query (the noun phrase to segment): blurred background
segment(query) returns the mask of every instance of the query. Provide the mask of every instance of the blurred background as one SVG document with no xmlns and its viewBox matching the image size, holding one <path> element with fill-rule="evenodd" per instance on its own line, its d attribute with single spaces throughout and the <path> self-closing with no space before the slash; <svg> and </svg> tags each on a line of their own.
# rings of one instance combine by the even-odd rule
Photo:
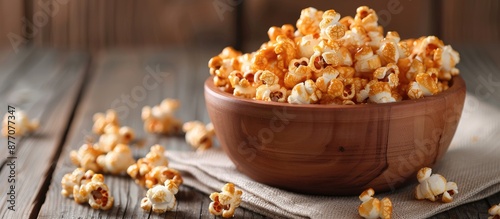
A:
<svg viewBox="0 0 500 219">
<path fill-rule="evenodd" d="M 24 45 L 31 44 L 35 46 L 65 49 L 75 49 L 93 52 L 105 49 L 151 47 L 163 49 L 174 46 L 192 46 L 196 48 L 221 48 L 228 44 L 246 52 L 256 50 L 261 43 L 267 40 L 267 28 L 288 23 L 295 24 L 303 8 L 311 6 L 321 10 L 334 9 L 344 16 L 349 15 L 354 16 L 356 8 L 361 5 L 367 5 L 375 9 L 380 17 L 379 21 L 387 30 L 397 30 L 403 38 L 414 38 L 424 35 L 437 35 L 448 44 L 467 44 L 500 42 L 500 3 L 496 0 L 469 1 L 465 0 L 426 0 L 414 1 L 410 0 L 346 1 L 322 1 L 254 0 L 250 1 L 238 0 L 0 0 L 0 48 L 14 51 Z"/>
</svg>

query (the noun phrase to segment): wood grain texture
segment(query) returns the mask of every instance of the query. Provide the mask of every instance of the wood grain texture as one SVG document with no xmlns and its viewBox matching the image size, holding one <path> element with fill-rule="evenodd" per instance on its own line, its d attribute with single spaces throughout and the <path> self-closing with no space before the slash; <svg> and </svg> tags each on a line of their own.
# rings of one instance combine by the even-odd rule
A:
<svg viewBox="0 0 500 219">
<path fill-rule="evenodd" d="M 13 47 L 12 41 L 18 42 L 18 40 L 22 41 L 25 39 L 14 39 L 18 37 L 23 38 L 25 37 L 22 31 L 23 27 L 22 19 L 24 15 L 24 2 L 20 1 L 0 0 L 0 50 L 5 50 L 11 52 L 17 51 Z"/>
<path fill-rule="evenodd" d="M 45 195 L 45 184 L 51 177 L 51 173 L 54 163 L 52 162 L 58 154 L 68 123 L 71 114 L 76 103 L 87 65 L 88 57 L 77 53 L 63 55 L 53 51 L 35 51 L 23 64 L 22 70 L 18 68 L 19 72 L 15 73 L 16 78 L 10 78 L 3 83 L 10 83 L 9 86 L 2 85 L 2 90 L 0 96 L 2 111 L 6 111 L 8 105 L 14 106 L 18 110 L 23 110 L 32 118 L 39 118 L 41 126 L 35 133 L 29 136 L 16 139 L 16 153 L 17 159 L 12 159 L 15 163 L 15 190 L 16 194 L 15 205 L 16 212 L 9 210 L 5 207 L 0 208 L 0 214 L 4 218 L 29 218 L 33 212 L 37 212 Z M 0 173 L 0 179 L 6 180 L 11 173 L 11 169 L 6 166 L 2 166 Z M 1 147 L 1 163 L 4 165 L 7 153 L 6 147 Z M 7 194 L 9 186 L 1 186 L 0 190 L 1 194 Z M 1 195 L 0 203 L 7 203 L 7 196 Z"/>
</svg>

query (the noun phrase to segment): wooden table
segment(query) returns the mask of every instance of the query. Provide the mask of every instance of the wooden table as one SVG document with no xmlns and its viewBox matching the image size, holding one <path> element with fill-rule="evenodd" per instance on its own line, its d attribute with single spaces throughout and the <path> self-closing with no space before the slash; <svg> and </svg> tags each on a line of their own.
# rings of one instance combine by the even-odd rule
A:
<svg viewBox="0 0 500 219">
<path fill-rule="evenodd" d="M 145 191 L 127 177 L 106 176 L 106 181 L 115 197 L 114 207 L 108 211 L 99 211 L 91 209 L 88 205 L 78 205 L 71 199 L 60 196 L 62 176 L 76 168 L 69 160 L 69 152 L 78 148 L 85 142 L 86 136 L 91 135 L 92 115 L 97 112 L 103 112 L 110 108 L 118 108 L 121 124 L 133 127 L 139 140 L 132 148 L 134 157 L 139 158 L 146 154 L 150 145 L 160 143 L 168 150 L 193 150 L 185 142 L 183 136 L 172 136 L 168 137 L 146 134 L 143 130 L 140 116 L 142 106 L 158 104 L 161 100 L 167 97 L 180 99 L 182 105 L 178 115 L 182 121 L 196 120 L 209 121 L 205 108 L 203 93 L 203 82 L 209 76 L 206 64 L 210 57 L 220 52 L 220 47 L 197 49 L 177 47 L 160 50 L 114 50 L 91 55 L 73 51 L 58 51 L 47 49 L 26 48 L 15 54 L 0 51 L 0 112 L 2 116 L 7 110 L 8 105 L 16 106 L 16 110 L 24 109 L 30 117 L 40 118 L 41 127 L 35 134 L 18 140 L 16 144 L 15 174 L 16 184 L 15 212 L 8 209 L 7 195 L 9 189 L 6 182 L 10 174 L 7 155 L 6 138 L 2 138 L 0 150 L 0 178 L 2 186 L 0 188 L 0 218 L 213 218 L 208 211 L 210 200 L 207 195 L 193 188 L 182 186 L 177 196 L 178 204 L 176 211 L 158 215 L 143 211 L 139 206 Z M 494 81 L 500 81 L 500 45 L 488 46 L 464 46 L 459 48 L 462 60 L 460 66 L 462 73 L 468 84 L 468 90 L 472 92 L 481 84 L 476 75 L 492 76 Z M 487 198 L 463 205 L 438 215 L 432 218 L 486 218 L 489 206 L 500 203 L 500 192 Z M 263 218 L 263 216 L 240 207 L 236 212 L 236 218 Z M 488 97 L 495 106 L 500 106 L 500 98 Z"/>
</svg>

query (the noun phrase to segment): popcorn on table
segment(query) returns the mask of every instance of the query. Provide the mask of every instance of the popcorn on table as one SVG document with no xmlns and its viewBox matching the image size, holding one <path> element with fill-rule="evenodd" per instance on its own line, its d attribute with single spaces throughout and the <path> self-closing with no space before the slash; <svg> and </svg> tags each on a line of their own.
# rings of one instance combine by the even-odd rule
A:
<svg viewBox="0 0 500 219">
<path fill-rule="evenodd" d="M 168 98 L 163 100 L 160 104 L 152 107 L 148 106 L 143 106 L 141 117 L 144 123 L 144 130 L 149 133 L 162 134 L 174 134 L 180 131 L 181 123 L 174 115 L 175 111 L 179 108 L 180 104 L 178 100 Z M 225 78 L 227 79 L 229 73 Z"/>
<path fill-rule="evenodd" d="M 119 126 L 120 124 L 118 116 L 115 110 L 111 109 L 110 109 L 105 112 L 107 113 L 98 113 L 94 114 L 93 119 L 94 124 L 92 129 L 94 133 L 100 135 L 104 134 L 105 129 L 108 125 L 115 126 Z"/>
<path fill-rule="evenodd" d="M 263 43 L 259 49 L 253 52 L 244 54 L 227 46 L 220 54 L 211 58 L 208 64 L 215 86 L 236 96 L 250 99 L 298 104 L 358 104 L 396 102 L 404 100 L 424 98 L 447 90 L 453 77 L 459 74 L 459 70 L 455 67 L 460 60 L 458 52 L 435 36 L 426 36 L 415 39 L 401 39 L 397 31 L 389 31 L 384 35 L 383 27 L 378 24 L 378 16 L 374 10 L 365 6 L 357 7 L 355 18 L 348 16 L 343 17 L 333 9 L 324 11 L 310 7 L 302 10 L 296 24 L 296 28 L 290 24 L 285 24 L 280 27 L 273 26 L 268 30 L 269 41 Z M 278 78 L 270 84 L 259 79 L 262 72 L 268 72 Z M 349 73 L 348 77 L 338 76 L 340 81 L 333 81 L 337 77 L 332 77 L 333 68 L 340 72 Z M 330 76 L 322 77 L 326 72 L 330 72 Z M 329 94 L 325 91 L 332 84 Z M 342 86 L 346 89 L 345 94 L 341 91 Z"/>
<path fill-rule="evenodd" d="M 74 187 L 78 187 L 78 188 L 77 192 L 81 186 L 84 185 L 90 181 L 95 173 L 91 170 L 87 170 L 86 172 L 84 168 L 77 168 L 71 173 L 65 174 L 62 179 L 61 182 L 62 187 L 61 194 L 65 197 L 67 197 L 74 196 L 73 191 L 74 193 Z"/>
<path fill-rule="evenodd" d="M 10 113 L 6 113 L 3 118 L 2 125 L 2 129 L 1 131 L 3 136 L 6 137 L 10 135 L 9 132 L 9 128 L 7 127 L 11 126 L 15 131 L 15 133 L 11 136 L 23 136 L 35 131 L 39 128 L 39 122 L 37 119 L 31 120 L 29 118 L 24 111 L 18 110 L 17 110 L 11 115 Z M 9 119 L 10 116 L 12 116 L 16 119 Z M 9 121 L 13 121 L 15 123 L 9 123 Z"/>
<path fill-rule="evenodd" d="M 157 185 L 147 191 L 146 197 L 141 200 L 141 208 L 147 211 L 153 210 L 153 212 L 160 214 L 169 211 L 174 210 L 176 206 L 176 200 L 175 195 L 178 191 L 178 185 L 171 180 L 167 180 L 164 185 Z"/>
<path fill-rule="evenodd" d="M 446 203 L 453 201 L 453 195 L 458 193 L 458 187 L 456 183 L 447 181 L 442 175 L 436 174 L 432 174 L 432 169 L 427 167 L 423 167 L 425 168 L 420 169 L 417 174 L 417 178 L 420 184 L 415 188 L 415 198 L 419 200 L 426 199 L 433 201 L 440 200 Z"/>
<path fill-rule="evenodd" d="M 236 208 L 240 205 L 241 201 L 241 197 L 243 193 L 241 190 L 235 188 L 234 184 L 230 183 L 226 183 L 222 188 L 222 192 L 215 192 L 210 195 L 210 198 L 212 201 L 209 206 L 209 212 L 212 214 L 217 216 L 222 215 L 222 217 L 227 218 L 232 217 Z"/>
<path fill-rule="evenodd" d="M 119 127 L 120 126 L 111 125 L 107 125 L 105 128 L 103 133 L 99 138 L 98 142 L 94 146 L 98 149 L 106 153 L 111 151 L 119 144 L 129 144 L 135 137 L 135 133 L 133 129 L 127 126 Z"/>
<path fill-rule="evenodd" d="M 161 166 L 168 166 L 168 161 L 164 154 L 165 150 L 162 146 L 157 144 L 151 147 L 149 151 L 144 158 L 138 159 L 136 163 L 131 165 L 127 168 L 127 173 L 131 178 L 135 180 L 136 183 L 142 186 L 146 186 L 146 176 L 154 167 Z"/>
<path fill-rule="evenodd" d="M 101 155 L 97 157 L 97 163 L 105 173 L 110 173 L 116 175 L 124 174 L 129 166 L 135 163 L 132 153 L 128 145 L 124 144 L 118 144 L 114 149 L 106 154 Z"/>
<path fill-rule="evenodd" d="M 373 197 L 375 193 L 373 189 L 369 188 L 362 193 L 359 198 L 363 203 L 359 206 L 358 211 L 360 216 L 367 219 L 375 219 L 379 218 L 386 219 L 390 219 L 392 215 L 392 207 L 393 209 L 392 203 L 389 198 L 386 197 L 381 200 Z"/>
<path fill-rule="evenodd" d="M 215 132 L 212 122 L 206 125 L 199 121 L 191 121 L 183 124 L 183 131 L 186 132 L 185 137 L 186 142 L 198 150 L 202 151 L 211 148 L 213 143 L 213 139 Z"/>
<path fill-rule="evenodd" d="M 91 207 L 95 209 L 108 210 L 113 206 L 114 199 L 111 195 L 108 186 L 104 182 L 104 176 L 101 174 L 94 174 L 90 182 L 89 182 L 79 187 L 75 186 L 74 189 L 74 199 L 78 204 L 88 203 Z"/>
<path fill-rule="evenodd" d="M 491 216 L 487 218 L 490 219 L 500 219 L 500 204 L 496 205 L 493 205 L 488 211 L 488 212 Z"/>
<path fill-rule="evenodd" d="M 73 150 L 70 153 L 70 158 L 73 164 L 84 169 L 85 170 L 91 170 L 95 172 L 101 172 L 102 170 L 101 166 L 97 163 L 97 159 L 99 156 L 104 154 L 104 152 L 100 150 L 96 149 L 96 147 L 90 143 L 84 143 L 77 151 Z"/>
</svg>

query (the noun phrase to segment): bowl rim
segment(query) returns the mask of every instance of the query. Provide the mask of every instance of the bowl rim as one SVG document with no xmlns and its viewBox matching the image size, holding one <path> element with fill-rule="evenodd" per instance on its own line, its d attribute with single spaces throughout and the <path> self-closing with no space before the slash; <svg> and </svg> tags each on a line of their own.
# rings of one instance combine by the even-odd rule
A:
<svg viewBox="0 0 500 219">
<path fill-rule="evenodd" d="M 397 106 L 405 106 L 432 101 L 439 100 L 462 90 L 465 90 L 465 82 L 461 76 L 459 75 L 453 77 L 451 81 L 452 85 L 448 89 L 436 95 L 428 96 L 419 99 L 411 100 L 403 100 L 398 102 L 382 103 L 372 103 L 349 105 L 325 104 L 298 104 L 284 103 L 251 99 L 235 96 L 232 94 L 221 90 L 213 84 L 213 76 L 209 76 L 205 81 L 204 86 L 205 93 L 209 93 L 213 96 L 217 96 L 217 98 L 232 102 L 238 102 L 260 106 L 272 106 L 292 108 L 301 109 L 342 109 L 357 108 L 355 109 L 366 108 L 388 107 Z"/>
</svg>

